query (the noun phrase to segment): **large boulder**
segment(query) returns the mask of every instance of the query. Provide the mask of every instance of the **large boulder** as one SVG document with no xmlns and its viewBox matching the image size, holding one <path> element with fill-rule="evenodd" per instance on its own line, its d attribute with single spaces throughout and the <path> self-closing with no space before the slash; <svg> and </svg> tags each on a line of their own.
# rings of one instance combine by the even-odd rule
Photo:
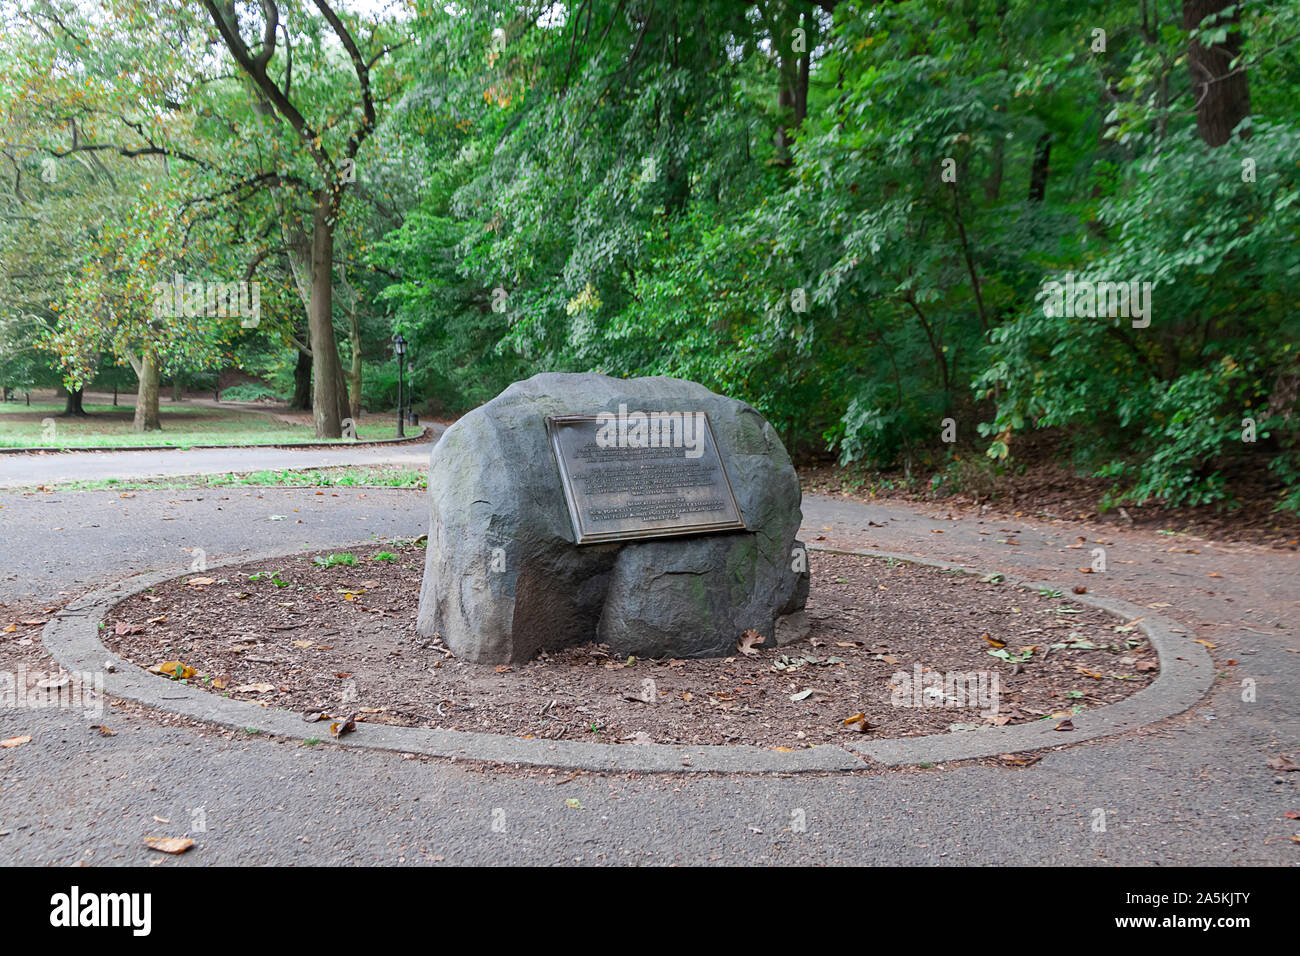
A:
<svg viewBox="0 0 1300 956">
<path fill-rule="evenodd" d="M 431 518 L 417 629 L 426 638 L 438 634 L 457 656 L 483 663 L 521 662 L 542 651 L 594 641 L 608 644 L 613 654 L 646 657 L 704 657 L 731 654 L 744 631 L 753 629 L 774 643 L 777 618 L 801 610 L 809 590 L 806 555 L 796 536 L 801 520 L 801 490 L 790 459 L 773 428 L 750 406 L 688 381 L 665 377 L 618 379 L 602 375 L 549 373 L 518 382 L 447 429 L 432 450 L 429 483 Z M 707 413 L 747 530 L 577 546 L 545 421 L 547 417 L 615 412 L 620 407 Z"/>
</svg>

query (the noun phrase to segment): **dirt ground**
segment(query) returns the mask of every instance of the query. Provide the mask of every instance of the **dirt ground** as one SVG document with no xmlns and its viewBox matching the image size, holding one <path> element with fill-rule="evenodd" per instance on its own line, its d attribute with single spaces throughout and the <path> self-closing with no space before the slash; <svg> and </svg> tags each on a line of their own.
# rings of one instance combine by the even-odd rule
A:
<svg viewBox="0 0 1300 956">
<path fill-rule="evenodd" d="M 799 468 L 804 493 L 845 494 L 862 501 L 895 500 L 933 503 L 941 501 L 946 508 L 977 510 L 1005 517 L 1041 517 L 1106 524 L 1137 529 L 1177 531 L 1215 540 L 1259 544 L 1286 550 L 1300 549 L 1300 516 L 1273 510 L 1282 486 L 1267 473 L 1257 470 L 1235 475 L 1231 486 L 1239 499 L 1234 508 L 1219 504 L 1194 507 L 1167 508 L 1157 502 L 1113 508 L 1103 514 L 1097 505 L 1110 486 L 1109 480 L 1084 477 L 1058 462 L 1039 460 L 1030 465 L 1023 474 L 1003 476 L 980 486 L 945 496 L 928 491 L 928 481 L 917 481 L 910 490 L 898 475 L 865 474 L 824 462 Z"/>
<path fill-rule="evenodd" d="M 422 639 L 413 629 L 425 551 L 412 543 L 335 557 L 307 555 L 192 574 L 127 600 L 108 615 L 103 639 L 122 657 L 144 666 L 192 667 L 188 681 L 217 693 L 326 718 L 304 725 L 304 737 L 326 738 L 336 718 L 542 738 L 626 743 L 737 744 L 799 748 L 864 734 L 898 737 L 1044 719 L 1068 729 L 1071 715 L 1123 698 L 1151 682 L 1158 665 L 1140 630 L 1055 592 L 1042 593 L 912 564 L 812 552 L 807 636 L 779 648 L 768 642 L 721 660 L 616 660 L 596 643 L 565 649 L 526 663 L 494 667 L 459 661 L 436 639 Z"/>
</svg>

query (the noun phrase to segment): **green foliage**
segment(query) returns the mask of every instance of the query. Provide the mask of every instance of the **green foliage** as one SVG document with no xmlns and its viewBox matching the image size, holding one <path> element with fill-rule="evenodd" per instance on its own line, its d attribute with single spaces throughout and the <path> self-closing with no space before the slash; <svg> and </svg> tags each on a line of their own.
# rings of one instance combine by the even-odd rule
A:
<svg viewBox="0 0 1300 956">
<path fill-rule="evenodd" d="M 990 493 L 1036 429 L 1055 428 L 1078 467 L 1113 479 L 1108 504 L 1157 498 L 1176 505 L 1232 501 L 1234 474 L 1271 473 L 1286 489 L 1278 504 L 1300 511 L 1299 188 L 1300 0 L 1234 5 L 1187 31 L 1174 8 L 1023 0 L 844 0 L 824 6 L 804 0 L 596 0 L 534 8 L 500 0 L 421 0 L 369 23 L 343 15 L 375 59 L 373 86 L 383 110 L 374 127 L 359 125 L 356 79 L 316 4 L 286 0 L 268 75 L 289 83 L 321 137 L 309 142 L 267 112 L 242 75 L 231 76 L 211 9 L 174 0 L 113 4 L 97 18 L 68 0 L 1 6 L 0 70 L 6 174 L 0 189 L 0 384 L 36 381 L 38 347 L 70 381 L 86 379 L 151 347 L 169 375 L 238 363 L 287 394 L 304 334 L 307 214 L 363 131 L 356 181 L 337 206 L 334 317 L 341 356 L 372 407 L 396 404 L 398 371 L 389 340 L 399 330 L 409 342 L 406 382 L 422 408 L 467 410 L 538 370 L 682 376 L 753 403 L 797 455 L 829 453 L 858 468 L 934 470 L 933 490 Z M 251 265 L 263 282 L 265 320 L 258 329 L 154 323 L 141 306 L 150 282 L 177 269 L 220 278 Z M 1239 39 L 1251 110 L 1228 143 L 1211 148 L 1198 137 L 1198 87 L 1188 62 L 1190 43 Z M 1132 324 L 1131 315 L 1047 309 L 1049 282 L 1151 283 L 1151 324 Z M 57 183 L 38 180 L 41 159 L 71 152 L 73 115 L 79 142 L 125 143 L 62 166 Z M 236 4 L 240 35 L 255 43 L 267 4 Z M 132 151 L 167 143 L 168 164 L 141 164 Z M 956 422 L 956 445 L 939 438 L 946 418 Z"/>
<path fill-rule="evenodd" d="M 1107 459 L 1097 473 L 1116 480 L 1110 503 L 1158 498 L 1173 504 L 1199 504 L 1222 499 L 1229 493 L 1221 468 L 1232 460 L 1259 454 L 1283 480 L 1295 469 L 1300 445 L 1300 422 L 1294 415 L 1294 383 L 1300 380 L 1300 320 L 1292 306 L 1300 295 L 1300 184 L 1294 157 L 1300 153 L 1300 132 L 1289 126 L 1259 122 L 1247 148 L 1256 165 L 1256 181 L 1243 183 L 1240 149 L 1207 149 L 1190 130 L 1168 137 L 1160 151 L 1134 166 L 1124 191 L 1101 205 L 1098 219 L 1115 238 L 1077 271 L 1075 282 L 1142 278 L 1153 283 L 1150 327 L 1138 328 L 1125 316 L 1052 317 L 1040 302 L 1027 303 L 1015 318 L 993 332 L 990 367 L 977 381 L 987 397 L 1000 388 L 996 419 L 982 428 L 986 434 L 1033 425 L 1065 427 L 1077 447 Z M 1246 418 L 1254 419 L 1257 443 L 1242 441 Z"/>
<path fill-rule="evenodd" d="M 228 388 L 221 392 L 222 400 L 230 402 L 256 402 L 265 400 L 278 401 L 283 401 L 284 397 L 271 388 L 263 384 L 254 382 L 244 382 Z"/>
</svg>

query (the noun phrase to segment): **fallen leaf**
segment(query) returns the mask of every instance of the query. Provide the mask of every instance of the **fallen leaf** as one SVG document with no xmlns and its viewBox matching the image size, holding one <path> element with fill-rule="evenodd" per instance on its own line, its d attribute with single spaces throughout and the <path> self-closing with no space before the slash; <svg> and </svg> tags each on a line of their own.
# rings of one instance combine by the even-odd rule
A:
<svg viewBox="0 0 1300 956">
<path fill-rule="evenodd" d="M 148 668 L 149 672 L 182 680 L 189 679 L 197 673 L 194 669 L 178 661 L 169 661 L 160 663 Z"/>
<path fill-rule="evenodd" d="M 1193 639 L 1195 643 L 1199 643 L 1208 648 L 1212 649 L 1217 646 L 1213 643 L 1204 639 Z"/>
<path fill-rule="evenodd" d="M 1023 767 L 1030 766 L 1042 760 L 1041 756 L 1029 754 L 1013 754 L 1008 753 L 999 755 L 998 759 L 1005 764 L 1012 766 Z"/>
<path fill-rule="evenodd" d="M 743 654 L 749 656 L 757 656 L 759 652 L 754 646 L 765 643 L 765 637 L 758 632 L 751 629 L 744 632 L 736 648 Z"/>
<path fill-rule="evenodd" d="M 495 673 L 506 673 L 512 671 L 512 667 L 508 665 L 500 665 L 495 668 Z"/>
<path fill-rule="evenodd" d="M 1087 586 L 1074 586 L 1072 590 L 1074 594 L 1083 594 L 1087 593 Z"/>
<path fill-rule="evenodd" d="M 189 838 L 171 837 L 146 837 L 144 842 L 149 848 L 163 853 L 175 855 L 183 853 L 189 850 L 195 845 L 194 840 Z"/>
<path fill-rule="evenodd" d="M 1284 814 L 1286 819 L 1300 819 L 1300 812 L 1296 811 L 1288 811 Z"/>
<path fill-rule="evenodd" d="M 988 633 L 981 634 L 981 638 L 995 648 L 1002 648 L 1006 647 L 1006 642 L 992 638 Z"/>
<path fill-rule="evenodd" d="M 185 582 L 189 586 L 202 586 L 214 584 L 215 580 L 209 577 L 194 577 Z"/>
<path fill-rule="evenodd" d="M 116 732 L 103 725 L 96 724 L 89 726 L 89 729 L 98 731 L 101 737 L 115 736 Z"/>
<path fill-rule="evenodd" d="M 18 736 L 0 740 L 0 748 L 14 748 L 25 744 L 31 742 L 32 736 Z"/>
<path fill-rule="evenodd" d="M 566 807 L 574 809 L 584 809 L 583 805 L 579 799 L 575 798 L 566 798 L 565 803 Z"/>
<path fill-rule="evenodd" d="M 791 701 L 796 702 L 801 701 L 812 695 L 813 690 L 807 689 L 790 696 Z"/>
<path fill-rule="evenodd" d="M 19 621 L 22 624 L 28 626 L 40 626 L 48 623 L 48 619 L 31 619 Z"/>
<path fill-rule="evenodd" d="M 1054 730 L 1059 731 L 1074 731 L 1074 726 L 1070 719 L 1063 720 L 1054 727 Z"/>
<path fill-rule="evenodd" d="M 332 723 L 329 728 L 331 735 L 337 739 L 346 733 L 350 732 L 355 730 L 355 714 L 345 720 Z"/>
<path fill-rule="evenodd" d="M 232 692 L 237 693 L 264 693 L 271 692 L 277 689 L 275 684 L 264 682 L 244 684 L 231 688 Z"/>
<path fill-rule="evenodd" d="M 121 622 L 117 622 L 114 629 L 115 634 L 119 636 L 135 634 L 143 632 L 145 629 L 143 625 Z"/>
<path fill-rule="evenodd" d="M 858 713 L 848 718 L 844 719 L 843 725 L 859 733 L 866 733 L 872 728 L 863 713 Z"/>
<path fill-rule="evenodd" d="M 1300 771 L 1300 766 L 1298 766 L 1286 756 L 1281 756 L 1267 761 L 1267 766 L 1271 769 L 1281 772 L 1293 772 Z"/>
</svg>

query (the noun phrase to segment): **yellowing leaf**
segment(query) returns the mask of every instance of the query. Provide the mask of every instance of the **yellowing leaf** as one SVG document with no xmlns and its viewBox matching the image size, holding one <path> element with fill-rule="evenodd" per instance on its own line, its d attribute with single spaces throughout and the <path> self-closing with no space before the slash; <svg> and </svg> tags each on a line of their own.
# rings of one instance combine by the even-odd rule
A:
<svg viewBox="0 0 1300 956">
<path fill-rule="evenodd" d="M 195 845 L 194 840 L 189 838 L 173 837 L 146 837 L 144 842 L 149 848 L 163 853 L 175 855 L 186 852 Z"/>
<path fill-rule="evenodd" d="M 189 679 L 197 673 L 194 669 L 178 661 L 169 661 L 160 663 L 148 668 L 149 672 L 181 680 Z"/>
</svg>

